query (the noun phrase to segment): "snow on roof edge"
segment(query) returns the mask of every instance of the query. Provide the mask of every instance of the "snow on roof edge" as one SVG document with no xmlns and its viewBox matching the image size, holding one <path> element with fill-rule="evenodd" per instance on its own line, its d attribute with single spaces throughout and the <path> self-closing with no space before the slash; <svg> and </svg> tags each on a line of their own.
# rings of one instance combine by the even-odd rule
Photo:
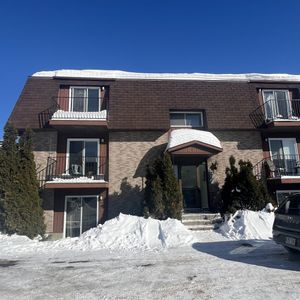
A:
<svg viewBox="0 0 300 300">
<path fill-rule="evenodd" d="M 33 77 L 67 78 L 80 78 L 103 79 L 131 79 L 154 80 L 191 80 L 214 81 L 242 81 L 246 82 L 257 81 L 283 81 L 287 82 L 296 81 L 300 81 L 300 75 L 284 74 L 268 74 L 256 73 L 234 74 L 223 74 L 201 73 L 145 73 L 131 72 L 116 70 L 81 70 L 61 69 L 63 70 L 45 71 L 35 72 L 32 76 Z"/>
</svg>

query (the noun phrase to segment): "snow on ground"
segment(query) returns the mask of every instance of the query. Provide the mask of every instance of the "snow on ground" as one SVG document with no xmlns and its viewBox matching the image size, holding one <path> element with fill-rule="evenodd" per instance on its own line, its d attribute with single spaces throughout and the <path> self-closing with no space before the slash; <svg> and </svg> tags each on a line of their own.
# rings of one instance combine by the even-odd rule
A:
<svg viewBox="0 0 300 300">
<path fill-rule="evenodd" d="M 8 253 L 45 252 L 50 250 L 54 251 L 75 250 L 82 250 L 80 251 L 107 249 L 112 250 L 133 250 L 137 251 L 152 250 L 156 251 L 174 247 L 180 247 L 190 245 L 194 242 L 194 236 L 180 221 L 173 219 L 169 219 L 162 221 L 150 218 L 147 219 L 135 216 L 120 214 L 118 217 L 114 218 L 87 231 L 77 238 L 67 238 L 55 241 L 41 242 L 37 240 L 32 240 L 24 236 L 11 235 L 11 236 L 0 234 L 0 240 L 2 251 Z"/>
<path fill-rule="evenodd" d="M 248 210 L 241 211 L 237 211 L 227 222 L 225 222 L 218 230 L 227 237 L 233 239 L 238 239 L 236 240 L 245 239 L 268 239 L 272 238 L 272 228 L 274 220 L 274 212 L 268 212 L 265 210 L 256 212 Z"/>
<path fill-rule="evenodd" d="M 136 217 L 121 215 L 119 217 L 85 233 L 81 238 L 64 240 L 53 242 L 41 242 L 24 237 L 0 235 L 0 299 L 147 299 L 281 299 L 300 299 L 300 257 L 290 256 L 283 247 L 276 244 L 271 240 L 232 240 L 214 231 L 194 232 L 187 231 L 180 222 L 172 220 L 161 222 L 150 219 L 146 220 Z M 102 239 L 105 249 L 96 243 L 96 239 Z M 154 249 L 161 251 L 148 251 Z"/>
</svg>

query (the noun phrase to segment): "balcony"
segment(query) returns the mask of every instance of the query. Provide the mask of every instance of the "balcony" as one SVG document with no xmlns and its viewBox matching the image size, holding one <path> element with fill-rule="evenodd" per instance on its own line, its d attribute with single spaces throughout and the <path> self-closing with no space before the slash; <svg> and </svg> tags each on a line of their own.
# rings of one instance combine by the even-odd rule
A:
<svg viewBox="0 0 300 300">
<path fill-rule="evenodd" d="M 40 188 L 103 188 L 108 187 L 108 182 L 106 157 L 85 156 L 87 157 L 80 156 L 68 155 L 62 154 L 64 155 L 58 155 L 56 158 L 48 157 L 47 166 L 37 174 Z"/>
<path fill-rule="evenodd" d="M 260 129 L 275 128 L 279 129 L 288 127 L 292 130 L 294 127 L 295 131 L 299 125 L 300 127 L 300 100 L 298 99 L 286 100 L 270 99 L 263 104 L 257 108 L 249 115 L 252 122 L 255 127 Z"/>
<path fill-rule="evenodd" d="M 269 181 L 273 181 L 273 183 L 300 183 L 300 159 L 299 155 L 289 155 L 281 154 L 283 155 L 274 156 L 264 159 L 257 164 L 253 168 L 253 172 L 255 176 L 259 179 L 265 179 Z"/>
<path fill-rule="evenodd" d="M 83 127 L 89 126 L 94 129 L 95 127 L 102 128 L 107 128 L 107 109 L 108 107 L 107 100 L 100 97 L 60 97 L 56 98 L 52 98 L 54 104 L 39 114 L 39 119 L 40 127 L 42 128 L 49 125 L 58 129 L 67 129 L 68 126 Z"/>
</svg>

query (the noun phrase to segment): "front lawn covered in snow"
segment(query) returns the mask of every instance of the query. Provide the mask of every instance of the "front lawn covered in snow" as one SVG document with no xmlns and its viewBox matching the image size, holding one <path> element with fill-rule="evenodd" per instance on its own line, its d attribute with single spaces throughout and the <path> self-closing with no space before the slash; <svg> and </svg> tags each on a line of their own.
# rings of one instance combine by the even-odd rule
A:
<svg viewBox="0 0 300 300">
<path fill-rule="evenodd" d="M 270 238 L 270 229 L 274 213 L 244 211 L 238 213 L 222 226 L 220 233 L 214 231 L 198 232 L 189 232 L 179 220 L 170 219 L 162 221 L 121 214 L 103 225 L 91 229 L 78 238 L 68 238 L 56 241 L 46 241 L 32 240 L 23 236 L 0 234 L 0 281 L 1 299 L 65 299 L 241 299 L 299 299 L 300 289 L 300 262 L 298 258 L 291 258 L 284 248 L 274 243 Z"/>
</svg>

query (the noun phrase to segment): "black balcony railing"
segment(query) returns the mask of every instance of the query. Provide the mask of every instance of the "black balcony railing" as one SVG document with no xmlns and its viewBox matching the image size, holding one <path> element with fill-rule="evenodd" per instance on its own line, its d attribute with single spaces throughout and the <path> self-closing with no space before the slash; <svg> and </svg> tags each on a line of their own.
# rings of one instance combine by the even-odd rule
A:
<svg viewBox="0 0 300 300">
<path fill-rule="evenodd" d="M 262 160 L 253 167 L 253 172 L 255 176 L 259 179 L 276 178 L 283 176 L 300 176 L 300 160 L 299 155 L 286 155 L 282 154 L 282 155 L 273 156 Z"/>
<path fill-rule="evenodd" d="M 99 97 L 92 97 L 90 96 L 86 97 L 82 96 L 78 97 L 72 96 L 71 97 L 67 96 L 68 97 L 62 97 L 54 98 L 55 101 L 59 104 L 62 109 L 66 111 L 81 112 L 98 112 L 102 110 L 106 110 L 107 108 L 107 101 L 106 97 L 103 98 Z"/>
<path fill-rule="evenodd" d="M 257 108 L 249 115 L 253 125 L 257 128 L 265 126 L 270 122 L 274 121 L 283 120 L 300 120 L 300 99 L 284 100 L 270 99 L 261 105 Z"/>
<path fill-rule="evenodd" d="M 66 114 L 61 117 L 64 119 L 80 118 L 80 113 L 82 113 L 82 119 L 86 118 L 90 118 L 94 119 L 98 118 L 98 117 L 102 119 L 103 117 L 107 118 L 107 114 L 102 114 L 100 113 L 108 109 L 108 97 L 106 96 L 102 98 L 100 97 L 66 97 L 53 97 L 52 99 L 53 103 L 50 107 L 39 113 L 39 119 L 40 129 L 48 125 L 49 121 L 52 117 L 58 110 L 62 112 L 70 112 L 70 115 Z"/>
<path fill-rule="evenodd" d="M 89 156 L 83 157 L 84 156 L 64 155 L 60 155 L 55 158 L 49 157 L 47 161 L 47 166 L 43 169 L 37 174 L 40 187 L 43 187 L 45 183 L 49 181 L 66 182 L 71 181 L 75 178 L 74 182 L 83 182 L 87 181 L 100 180 L 107 181 L 107 168 L 106 157 L 93 156 Z"/>
<path fill-rule="evenodd" d="M 45 110 L 41 112 L 38 114 L 39 124 L 40 128 L 43 128 L 47 126 L 49 122 L 50 119 L 55 112 L 61 108 L 57 102 L 54 102 L 54 104 Z"/>
</svg>

